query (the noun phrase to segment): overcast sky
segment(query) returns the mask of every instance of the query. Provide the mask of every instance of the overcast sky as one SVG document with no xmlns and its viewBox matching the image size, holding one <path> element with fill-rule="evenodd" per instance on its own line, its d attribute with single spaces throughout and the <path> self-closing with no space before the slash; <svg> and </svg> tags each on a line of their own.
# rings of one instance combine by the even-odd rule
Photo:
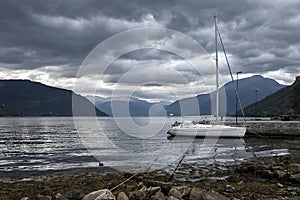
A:
<svg viewBox="0 0 300 200">
<path fill-rule="evenodd" d="M 134 90 L 134 96 L 152 101 L 167 100 L 191 96 L 195 93 L 205 92 L 205 87 L 211 89 L 212 83 L 203 83 L 203 77 L 199 76 L 186 60 L 171 52 L 154 49 L 142 49 L 129 52 L 115 60 L 102 75 L 95 69 L 79 77 L 77 73 L 82 63 L 87 56 L 97 45 L 116 34 L 136 28 L 155 27 L 167 28 L 187 35 L 199 43 L 209 54 L 213 62 L 214 52 L 214 35 L 213 16 L 217 14 L 219 28 L 228 54 L 233 73 L 243 71 L 242 77 L 246 77 L 256 74 L 275 79 L 282 84 L 291 84 L 296 76 L 300 74 L 300 0 L 236 0 L 216 1 L 212 0 L 166 1 L 159 1 L 139 0 L 131 1 L 69 0 L 59 1 L 1 0 L 0 5 L 0 79 L 29 79 L 53 86 L 69 89 L 73 88 L 74 84 L 79 83 L 82 87 L 79 92 L 84 95 L 93 93 L 97 84 L 97 95 L 107 97 L 117 90 L 119 95 L 125 95 Z M 229 77 L 222 54 L 220 54 L 220 74 L 223 82 L 229 81 Z M 124 79 L 129 72 L 139 66 L 131 78 Z M 174 69 L 182 78 L 175 78 Z M 183 48 L 184 43 L 179 43 L 176 48 Z M 192 93 L 186 86 L 194 88 Z M 213 75 L 207 73 L 207 78 Z M 119 49 L 117 44 L 114 49 Z"/>
</svg>

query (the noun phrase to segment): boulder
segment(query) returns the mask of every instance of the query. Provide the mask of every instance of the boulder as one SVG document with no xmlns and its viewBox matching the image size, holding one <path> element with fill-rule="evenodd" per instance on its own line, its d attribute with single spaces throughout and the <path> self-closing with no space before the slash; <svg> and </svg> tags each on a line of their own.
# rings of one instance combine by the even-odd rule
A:
<svg viewBox="0 0 300 200">
<path fill-rule="evenodd" d="M 77 190 L 71 190 L 67 191 L 64 195 L 68 200 L 80 200 L 82 199 L 84 195 L 81 191 Z"/>
<path fill-rule="evenodd" d="M 117 200 L 129 200 L 129 199 L 125 193 L 124 192 L 120 192 L 119 194 L 118 192 Z"/>
<path fill-rule="evenodd" d="M 168 195 L 170 197 L 174 197 L 178 199 L 181 199 L 183 195 L 182 194 L 181 192 L 180 192 L 176 189 L 172 187 L 169 192 Z"/>
<path fill-rule="evenodd" d="M 190 195 L 189 200 L 229 200 L 229 199 L 219 194 L 204 190 L 203 190 L 199 188 L 192 188 Z"/>
<path fill-rule="evenodd" d="M 182 194 L 182 198 L 187 198 L 189 196 L 191 189 L 190 187 L 186 186 L 173 186 L 172 188 L 177 190 L 178 191 Z"/>
<path fill-rule="evenodd" d="M 144 184 L 148 187 L 153 186 L 157 186 L 161 187 L 161 190 L 166 196 L 173 185 L 173 183 L 169 182 L 156 181 L 150 180 L 144 180 Z"/>
<path fill-rule="evenodd" d="M 31 200 L 27 197 L 24 197 L 20 200 Z"/>
<path fill-rule="evenodd" d="M 203 190 L 198 188 L 192 188 L 190 193 L 189 200 L 203 200 Z"/>
<path fill-rule="evenodd" d="M 151 196 L 151 199 L 154 200 L 167 200 L 167 197 L 161 192 L 159 191 L 154 194 L 156 195 Z"/>
<path fill-rule="evenodd" d="M 112 194 L 110 190 L 106 189 L 101 189 L 103 190 L 98 190 L 90 193 L 84 196 L 82 200 L 115 200 L 115 196 Z"/>
<path fill-rule="evenodd" d="M 158 185 L 157 187 L 151 187 L 147 188 L 145 192 L 147 196 L 151 196 L 155 194 L 160 191 L 161 191 L 161 189 Z"/>
<path fill-rule="evenodd" d="M 139 190 L 135 191 L 133 191 L 129 193 L 129 199 L 132 200 L 139 200 L 143 198 L 145 197 L 143 196 L 145 196 L 143 192 Z"/>
</svg>

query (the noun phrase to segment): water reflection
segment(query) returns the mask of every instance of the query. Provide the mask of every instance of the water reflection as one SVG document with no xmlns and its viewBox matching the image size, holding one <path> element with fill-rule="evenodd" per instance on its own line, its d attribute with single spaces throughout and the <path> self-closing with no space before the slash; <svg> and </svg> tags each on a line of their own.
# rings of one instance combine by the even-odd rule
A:
<svg viewBox="0 0 300 200">
<path fill-rule="evenodd" d="M 123 170 L 153 170 L 175 165 L 182 159 L 182 163 L 214 163 L 233 164 L 252 157 L 282 155 L 292 152 L 299 153 L 299 140 L 274 140 L 258 138 L 232 139 L 221 138 L 217 140 L 176 137 L 171 140 L 167 139 L 167 124 L 157 135 L 152 133 L 151 137 L 145 133 L 140 133 L 139 137 L 134 137 L 125 133 L 119 129 L 111 118 L 102 118 L 99 120 L 102 130 L 100 131 L 95 128 L 88 118 L 82 118 L 82 130 L 74 126 L 73 118 L 63 117 L 56 118 L 54 117 L 30 117 L 26 118 L 0 118 L 0 170 L 6 171 L 11 170 L 34 170 L 65 169 L 69 168 L 98 166 L 98 160 L 107 166 L 111 166 Z M 77 134 L 79 130 L 81 134 Z M 138 132 L 133 133 L 138 135 Z"/>
</svg>

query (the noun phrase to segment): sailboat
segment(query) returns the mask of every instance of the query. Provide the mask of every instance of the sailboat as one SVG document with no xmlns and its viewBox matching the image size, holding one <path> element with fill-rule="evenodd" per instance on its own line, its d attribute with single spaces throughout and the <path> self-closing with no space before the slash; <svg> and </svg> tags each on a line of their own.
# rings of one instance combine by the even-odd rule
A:
<svg viewBox="0 0 300 200">
<path fill-rule="evenodd" d="M 218 17 L 214 16 L 215 30 L 215 36 L 216 58 L 216 111 L 216 122 L 213 124 L 195 124 L 191 122 L 185 122 L 177 124 L 172 126 L 167 133 L 172 136 L 177 136 L 200 137 L 244 137 L 244 136 L 246 132 L 246 127 L 231 126 L 219 124 L 219 94 L 218 61 L 218 37 L 217 18 Z"/>
</svg>

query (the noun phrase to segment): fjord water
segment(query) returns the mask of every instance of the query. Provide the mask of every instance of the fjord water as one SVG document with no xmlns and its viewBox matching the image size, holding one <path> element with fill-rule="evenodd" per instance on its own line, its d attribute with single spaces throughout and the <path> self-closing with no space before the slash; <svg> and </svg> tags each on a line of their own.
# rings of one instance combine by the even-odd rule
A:
<svg viewBox="0 0 300 200">
<path fill-rule="evenodd" d="M 135 134 L 125 134 L 124 130 L 121 130 L 112 118 L 98 118 L 98 125 L 92 123 L 91 119 L 87 117 L 83 117 L 79 119 L 81 126 L 75 125 L 72 117 L 9 117 L 5 118 L 0 118 L 0 171 L 29 170 L 45 171 L 50 169 L 55 170 L 78 168 L 97 167 L 100 160 L 104 165 L 119 169 L 128 170 L 138 170 L 136 169 L 148 170 L 169 167 L 176 164 L 185 154 L 183 162 L 187 163 L 198 162 L 210 163 L 212 162 L 235 163 L 255 156 L 267 156 L 288 154 L 292 150 L 299 150 L 297 144 L 292 140 L 273 140 L 257 138 L 251 139 L 206 139 L 176 138 L 168 139 L 166 134 L 171 122 L 168 118 L 158 118 L 152 119 L 151 123 L 165 124 L 158 131 L 151 129 L 146 131 L 132 130 Z M 141 127 L 146 126 L 149 122 L 149 118 L 136 118 L 135 121 Z"/>
</svg>

